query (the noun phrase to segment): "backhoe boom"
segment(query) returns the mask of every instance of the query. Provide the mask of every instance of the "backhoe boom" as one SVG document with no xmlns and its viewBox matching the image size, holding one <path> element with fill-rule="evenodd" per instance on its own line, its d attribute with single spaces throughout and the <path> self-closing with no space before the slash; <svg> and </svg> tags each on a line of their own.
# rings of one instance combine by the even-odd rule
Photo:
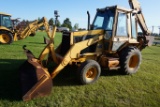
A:
<svg viewBox="0 0 160 107">
<path fill-rule="evenodd" d="M 151 33 L 148 29 L 144 18 L 140 4 L 137 0 L 129 0 L 129 4 L 131 8 L 131 9 L 135 10 L 138 21 L 138 23 L 143 32 L 144 35 L 149 35 Z"/>
<path fill-rule="evenodd" d="M 47 33 L 48 35 L 49 31 L 49 26 L 46 18 L 44 17 L 39 21 L 36 20 L 31 23 L 28 24 L 28 26 L 26 26 L 24 30 L 20 31 L 19 31 L 17 36 L 21 38 L 19 39 L 24 39 L 25 38 L 33 33 L 35 33 L 36 30 L 42 26 L 44 26 Z"/>
</svg>

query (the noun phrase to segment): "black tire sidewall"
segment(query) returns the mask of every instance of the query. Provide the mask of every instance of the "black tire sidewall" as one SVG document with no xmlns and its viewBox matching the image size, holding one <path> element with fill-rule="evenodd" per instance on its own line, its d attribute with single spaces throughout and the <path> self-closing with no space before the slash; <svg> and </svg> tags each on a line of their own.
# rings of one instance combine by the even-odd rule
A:
<svg viewBox="0 0 160 107">
<path fill-rule="evenodd" d="M 141 53 L 139 50 L 139 49 L 133 47 L 129 47 L 125 49 L 124 49 L 120 57 L 121 72 L 125 74 L 132 74 L 136 73 L 140 66 L 141 62 L 141 56 L 142 58 Z M 134 56 L 134 55 L 138 56 L 138 60 L 137 65 L 136 67 L 132 68 L 129 67 L 129 63 L 132 56 Z"/>
<path fill-rule="evenodd" d="M 6 44 L 11 44 L 13 41 L 13 35 L 10 33 L 8 33 L 8 36 L 10 37 L 10 41 Z"/>
</svg>

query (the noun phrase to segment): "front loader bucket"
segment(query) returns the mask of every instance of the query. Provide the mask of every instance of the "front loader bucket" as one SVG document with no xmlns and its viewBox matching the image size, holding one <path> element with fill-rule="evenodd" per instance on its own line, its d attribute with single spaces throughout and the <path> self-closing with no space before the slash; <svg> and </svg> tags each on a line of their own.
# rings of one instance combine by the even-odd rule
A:
<svg viewBox="0 0 160 107">
<path fill-rule="evenodd" d="M 49 73 L 42 67 L 41 66 L 38 62 L 34 61 L 30 62 L 26 61 L 20 68 L 20 76 L 22 88 L 23 100 L 26 101 L 27 101 L 39 96 L 44 96 L 50 94 L 52 87 L 52 78 L 51 78 Z"/>
</svg>

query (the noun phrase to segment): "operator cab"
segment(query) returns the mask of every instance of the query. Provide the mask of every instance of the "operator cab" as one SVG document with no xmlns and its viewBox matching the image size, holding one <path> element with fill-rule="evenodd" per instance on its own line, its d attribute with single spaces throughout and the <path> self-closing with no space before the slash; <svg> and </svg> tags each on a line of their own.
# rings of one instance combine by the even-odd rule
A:
<svg viewBox="0 0 160 107">
<path fill-rule="evenodd" d="M 109 34 L 112 35 L 113 25 L 115 14 L 115 8 L 106 8 L 108 7 L 101 9 L 97 9 L 97 13 L 93 22 L 92 26 L 92 30 L 101 29 L 102 29 L 106 31 L 108 31 Z"/>
<path fill-rule="evenodd" d="M 104 36 L 104 44 L 105 50 L 110 51 L 112 52 L 117 51 L 126 43 L 132 43 L 136 44 L 137 42 L 137 27 L 135 17 L 135 15 L 133 14 L 131 9 L 127 9 L 120 7 L 116 5 L 117 6 L 113 6 L 100 9 L 97 9 L 97 12 L 95 17 L 91 26 L 91 30 L 93 30 L 100 29 L 105 30 L 106 34 Z"/>
<path fill-rule="evenodd" d="M 13 25 L 11 19 L 11 15 L 3 13 L 0 13 L 0 26 L 6 27 L 7 28 L 11 30 L 13 30 Z"/>
</svg>

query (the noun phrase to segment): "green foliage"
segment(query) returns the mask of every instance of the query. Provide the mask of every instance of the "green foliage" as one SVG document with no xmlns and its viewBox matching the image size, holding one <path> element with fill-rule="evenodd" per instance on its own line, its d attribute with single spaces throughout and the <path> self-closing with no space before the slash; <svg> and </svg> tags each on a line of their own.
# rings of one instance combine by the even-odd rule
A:
<svg viewBox="0 0 160 107">
<path fill-rule="evenodd" d="M 60 21 L 58 20 L 57 19 L 56 26 L 58 27 L 62 26 L 61 25 Z"/>
<path fill-rule="evenodd" d="M 74 29 L 77 30 L 79 29 L 79 24 L 77 22 L 74 26 Z"/>
<path fill-rule="evenodd" d="M 118 71 L 111 71 L 103 70 L 101 75 L 99 79 L 96 83 L 89 85 L 80 85 L 77 83 L 75 71 L 74 72 L 73 68 L 67 67 L 57 75 L 57 77 L 53 79 L 53 84 L 52 93 L 48 96 L 43 97 L 41 98 L 37 98 L 27 102 L 23 102 L 21 99 L 21 92 L 20 87 L 19 74 L 18 70 L 20 66 L 26 59 L 26 57 L 22 49 L 23 44 L 28 46 L 26 47 L 33 52 L 37 58 L 45 46 L 43 43 L 43 36 L 46 34 L 43 32 L 37 32 L 36 37 L 28 37 L 25 39 L 17 41 L 10 45 L 0 45 L 1 54 L 0 55 L 0 107 L 66 107 L 125 107 L 159 107 L 160 103 L 160 92 L 159 94 L 160 86 L 160 65 L 159 67 L 160 59 L 160 45 L 148 47 L 142 51 L 142 63 L 137 73 L 133 75 L 120 75 Z M 61 41 L 61 33 L 57 33 L 55 39 L 56 48 Z"/>
<path fill-rule="evenodd" d="M 54 25 L 54 19 L 52 18 L 50 19 L 49 20 L 49 25 L 52 26 Z"/>
<path fill-rule="evenodd" d="M 72 25 L 70 19 L 68 18 L 66 18 L 61 26 L 64 27 L 66 27 L 70 29 L 71 30 L 72 29 Z"/>
<path fill-rule="evenodd" d="M 160 40 L 160 37 L 156 37 L 153 39 L 157 40 Z"/>
</svg>

